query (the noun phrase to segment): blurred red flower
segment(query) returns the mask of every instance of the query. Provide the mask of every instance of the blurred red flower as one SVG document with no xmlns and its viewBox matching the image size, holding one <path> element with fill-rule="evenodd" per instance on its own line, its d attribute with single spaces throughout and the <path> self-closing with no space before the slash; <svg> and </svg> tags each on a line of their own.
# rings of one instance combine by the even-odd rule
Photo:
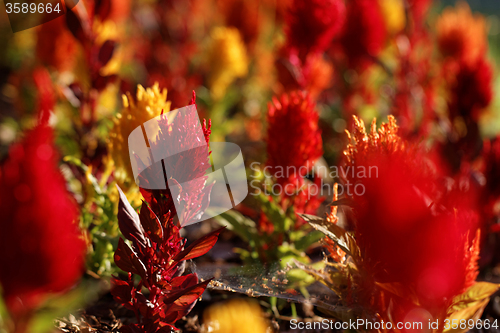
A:
<svg viewBox="0 0 500 333">
<path fill-rule="evenodd" d="M 432 0 L 405 0 L 408 5 L 409 13 L 412 17 L 415 25 L 419 28 L 421 26 L 425 18 L 427 11 L 429 8 L 432 2 Z"/>
<path fill-rule="evenodd" d="M 7 161 L 3 165 L 0 177 L 0 209 L 2 213 L 0 239 L 0 281 L 7 305 L 13 315 L 25 313 L 34 308 L 46 293 L 59 292 L 70 287 L 76 282 L 83 272 L 84 244 L 77 226 L 78 210 L 75 202 L 66 190 L 65 181 L 58 168 L 56 149 L 53 144 L 52 129 L 42 124 L 27 132 L 22 141 L 11 147 Z"/>
<path fill-rule="evenodd" d="M 451 83 L 451 101 L 449 107 L 450 117 L 453 118 L 457 116 L 461 116 L 467 119 L 471 119 L 476 123 L 479 119 L 480 113 L 491 103 L 493 96 L 493 89 L 492 85 L 493 77 L 493 71 L 489 62 L 486 59 L 482 58 L 472 64 L 461 63 L 460 68 L 456 76 L 455 81 Z"/>
<path fill-rule="evenodd" d="M 371 0 L 350 0 L 347 5 L 347 17 L 342 34 L 340 42 L 349 63 L 353 67 L 366 65 L 368 63 L 381 52 L 385 44 L 387 35 L 386 26 L 382 12 L 378 2 Z"/>
<path fill-rule="evenodd" d="M 345 5 L 343 0 L 294 0 L 290 5 L 286 21 L 287 26 L 286 30 L 288 46 L 297 50 L 301 59 L 304 60 L 309 52 L 322 52 L 329 47 L 330 42 L 340 31 L 344 22 L 345 12 Z"/>
<path fill-rule="evenodd" d="M 237 28 L 240 32 L 246 45 L 252 46 L 257 39 L 262 25 L 262 18 L 259 14 L 260 7 L 263 5 L 263 1 L 247 0 L 218 0 L 217 2 L 221 12 L 223 14 L 226 26 Z"/>
<path fill-rule="evenodd" d="M 466 2 L 458 2 L 455 8 L 446 8 L 436 22 L 437 38 L 437 43 L 441 54 L 454 60 L 466 63 L 470 65 L 476 62 L 485 55 L 488 47 L 487 30 L 487 26 L 486 19 L 480 15 L 473 14 L 469 6 Z"/>
<path fill-rule="evenodd" d="M 476 201 L 467 193 L 458 190 L 458 186 L 445 184 L 442 164 L 432 159 L 418 147 L 411 146 L 399 138 L 394 118 L 390 118 L 389 124 L 384 124 L 378 132 L 374 121 L 370 134 L 365 132 L 363 123 L 356 119 L 356 128 L 347 151 L 348 165 L 356 169 L 354 176 L 347 176 L 350 182 L 363 185 L 363 194 L 353 196 L 355 236 L 363 259 L 363 268 L 377 283 L 397 283 L 401 288 L 405 299 L 395 299 L 395 309 L 402 319 L 416 306 L 411 303 L 413 295 L 421 305 L 435 317 L 443 315 L 454 296 L 458 295 L 474 283 L 477 273 L 477 258 L 479 239 L 477 231 L 478 217 L 473 206 Z M 373 171 L 360 174 L 362 168 Z M 366 302 L 371 302 L 368 296 Z"/>
</svg>

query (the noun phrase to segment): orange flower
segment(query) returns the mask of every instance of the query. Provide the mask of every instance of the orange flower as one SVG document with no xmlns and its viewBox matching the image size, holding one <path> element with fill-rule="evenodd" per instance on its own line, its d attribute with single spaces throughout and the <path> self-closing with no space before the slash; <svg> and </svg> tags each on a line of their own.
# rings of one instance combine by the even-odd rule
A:
<svg viewBox="0 0 500 333">
<path fill-rule="evenodd" d="M 452 58 L 456 60 L 462 61 L 470 65 L 476 62 L 479 58 L 483 57 L 487 49 L 486 23 L 484 17 L 478 14 L 473 15 L 467 2 L 459 2 L 455 8 L 446 8 L 436 23 L 437 31 L 437 40 L 440 51 L 444 56 Z"/>
</svg>

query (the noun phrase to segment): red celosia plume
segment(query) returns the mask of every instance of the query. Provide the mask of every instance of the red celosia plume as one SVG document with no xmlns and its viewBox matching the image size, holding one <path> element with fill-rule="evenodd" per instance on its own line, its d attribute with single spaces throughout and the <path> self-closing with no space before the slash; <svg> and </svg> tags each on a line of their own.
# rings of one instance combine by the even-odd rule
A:
<svg viewBox="0 0 500 333">
<path fill-rule="evenodd" d="M 268 122 L 267 147 L 267 164 L 273 171 L 278 167 L 282 168 L 293 167 L 299 172 L 298 176 L 304 176 L 312 167 L 318 158 L 323 154 L 321 133 L 318 126 L 319 115 L 314 103 L 308 94 L 304 92 L 294 91 L 289 94 L 285 94 L 279 98 L 273 98 L 273 102 L 269 104 L 267 122 Z"/>
<path fill-rule="evenodd" d="M 305 60 L 306 55 L 310 52 L 321 52 L 328 48 L 332 40 L 340 31 L 344 23 L 345 11 L 345 5 L 343 0 L 315 0 L 311 1 L 301 0 L 296 0 L 291 3 L 288 15 L 286 18 L 287 28 L 286 28 L 288 47 L 296 49 L 301 59 Z"/>
<path fill-rule="evenodd" d="M 410 300 L 415 296 L 421 305 L 435 317 L 444 315 L 452 299 L 474 283 L 477 272 L 477 257 L 479 237 L 476 232 L 478 225 L 478 217 L 471 194 L 463 192 L 455 185 L 445 186 L 441 165 L 417 147 L 413 147 L 398 137 L 396 122 L 392 119 L 377 132 L 374 122 L 370 133 L 366 134 L 363 123 L 356 119 L 357 131 L 352 134 L 351 143 L 346 151 L 348 166 L 356 169 L 354 178 L 348 173 L 347 181 L 363 185 L 362 195 L 353 195 L 354 218 L 353 223 L 357 243 L 361 251 L 363 269 L 378 283 L 398 283 L 406 298 L 393 300 L 396 311 L 402 318 L 415 307 Z M 381 307 L 372 303 L 367 299 L 367 307 Z M 471 250 L 476 255 L 468 255 Z M 366 171 L 362 177 L 361 169 Z M 385 310 L 377 308 L 378 313 Z"/>
<path fill-rule="evenodd" d="M 350 65 L 354 67 L 360 65 L 364 65 L 372 61 L 372 58 L 377 56 L 382 50 L 385 44 L 387 35 L 383 16 L 378 1 L 368 0 L 350 0 L 347 5 L 347 11 L 346 20 L 340 40 L 342 48 Z"/>
<path fill-rule="evenodd" d="M 53 144 L 52 129 L 42 124 L 27 132 L 22 141 L 11 147 L 7 161 L 4 163 L 0 176 L 0 209 L 2 213 L 0 239 L 0 267 L 0 280 L 7 305 L 13 314 L 24 313 L 36 307 L 47 293 L 62 291 L 72 286 L 83 273 L 83 260 L 85 247 L 76 223 L 78 219 L 78 209 L 74 200 L 67 191 L 65 181 L 58 168 L 56 149 Z"/>
</svg>

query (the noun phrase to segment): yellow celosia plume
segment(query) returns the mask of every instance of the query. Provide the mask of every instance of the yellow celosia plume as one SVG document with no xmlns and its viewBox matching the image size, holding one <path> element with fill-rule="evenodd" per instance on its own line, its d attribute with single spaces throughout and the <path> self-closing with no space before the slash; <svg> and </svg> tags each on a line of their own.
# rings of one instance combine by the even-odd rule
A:
<svg viewBox="0 0 500 333">
<path fill-rule="evenodd" d="M 138 87 L 135 100 L 130 93 L 122 96 L 124 107 L 114 120 L 114 126 L 110 133 L 110 137 L 108 143 L 109 148 L 115 167 L 115 178 L 120 186 L 128 189 L 134 182 L 129 154 L 128 143 L 128 137 L 133 130 L 147 121 L 155 117 L 160 115 L 162 111 L 166 112 L 170 111 L 170 103 L 167 99 L 167 89 L 160 90 L 158 83 L 156 83 L 151 87 L 146 89 L 139 84 Z"/>
<path fill-rule="evenodd" d="M 212 42 L 208 54 L 208 63 L 210 67 L 210 71 L 208 79 L 208 83 L 211 91 L 212 97 L 217 100 L 222 98 L 228 86 L 237 78 L 246 76 L 248 71 L 248 59 L 246 49 L 240 34 L 236 28 L 218 27 L 211 32 L 211 36 Z"/>
<path fill-rule="evenodd" d="M 405 5 L 403 0 L 378 0 L 382 12 L 387 30 L 391 34 L 396 34 L 400 32 L 404 29 L 406 24 L 406 20 Z"/>
</svg>

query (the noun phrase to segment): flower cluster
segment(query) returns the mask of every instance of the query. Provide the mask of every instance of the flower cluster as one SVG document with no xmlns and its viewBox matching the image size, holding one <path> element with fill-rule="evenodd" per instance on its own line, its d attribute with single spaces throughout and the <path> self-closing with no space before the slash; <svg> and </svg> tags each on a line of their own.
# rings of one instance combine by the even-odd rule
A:
<svg viewBox="0 0 500 333">
<path fill-rule="evenodd" d="M 326 221 L 319 223 L 332 232 L 327 234 L 330 238 L 326 243 L 332 259 L 337 263 L 339 269 L 327 281 L 343 280 L 348 289 L 343 289 L 343 284 L 332 286 L 348 305 L 360 305 L 367 311 L 385 321 L 402 322 L 409 321 L 410 315 L 418 309 L 424 309 L 425 317 L 417 318 L 419 322 L 426 320 L 427 314 L 441 322 L 451 314 L 457 297 L 474 285 L 478 271 L 479 235 L 477 211 L 473 200 L 463 198 L 468 194 L 455 183 L 444 185 L 445 176 L 437 160 L 426 154 L 420 147 L 412 145 L 400 138 L 395 120 L 390 117 L 388 122 L 377 129 L 374 121 L 368 134 L 362 121 L 356 118 L 353 134 L 349 133 L 350 142 L 344 153 L 349 165 L 377 165 L 378 177 L 356 179 L 355 174 L 350 181 L 361 182 L 365 188 L 365 195 L 349 197 L 352 211 L 347 220 L 353 231 L 351 235 L 338 226 L 337 208 L 333 208 Z M 346 253 L 351 256 L 356 266 L 354 271 L 345 260 Z"/>
</svg>

